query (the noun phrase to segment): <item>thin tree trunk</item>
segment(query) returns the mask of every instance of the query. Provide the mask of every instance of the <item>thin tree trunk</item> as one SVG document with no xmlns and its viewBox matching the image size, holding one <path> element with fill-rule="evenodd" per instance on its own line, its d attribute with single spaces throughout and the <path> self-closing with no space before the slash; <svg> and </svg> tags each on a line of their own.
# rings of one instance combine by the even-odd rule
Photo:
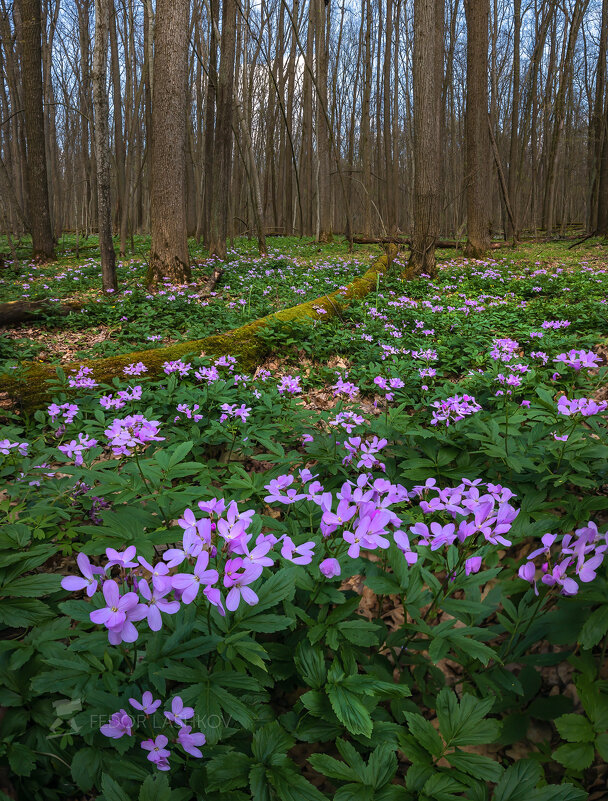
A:
<svg viewBox="0 0 608 801">
<path fill-rule="evenodd" d="M 99 245 L 101 254 L 102 286 L 104 291 L 116 291 L 118 287 L 115 264 L 115 254 L 112 238 L 112 217 L 110 183 L 110 162 L 108 122 L 109 112 L 106 78 L 107 61 L 106 63 L 110 15 L 109 0 L 95 0 L 95 39 L 93 55 L 93 70 L 92 74 L 93 88 L 95 145 L 97 170 L 98 220 Z"/>
</svg>

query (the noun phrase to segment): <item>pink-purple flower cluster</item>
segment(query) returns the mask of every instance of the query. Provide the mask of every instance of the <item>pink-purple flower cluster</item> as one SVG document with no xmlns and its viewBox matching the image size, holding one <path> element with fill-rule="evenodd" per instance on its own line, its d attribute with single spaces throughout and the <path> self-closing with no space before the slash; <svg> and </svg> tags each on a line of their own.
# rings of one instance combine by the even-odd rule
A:
<svg viewBox="0 0 608 801">
<path fill-rule="evenodd" d="M 244 424 L 251 413 L 251 407 L 247 407 L 244 403 L 240 407 L 235 404 L 231 404 L 225 403 L 220 406 L 223 412 L 218 422 L 222 423 L 230 419 L 239 418 Z"/>
<path fill-rule="evenodd" d="M 608 545 L 608 531 L 600 535 L 596 523 L 589 521 L 586 526 L 575 530 L 574 535 L 567 534 L 557 543 L 557 535 L 548 533 L 542 537 L 542 547 L 536 549 L 529 554 L 526 561 L 519 569 L 519 576 L 534 587 L 535 595 L 539 594 L 537 582 L 538 569 L 533 561 L 539 557 L 543 559 L 540 569 L 540 580 L 543 585 L 550 587 L 559 587 L 561 594 L 569 596 L 576 594 L 580 588 L 577 582 L 588 583 L 595 579 L 597 570 L 603 562 Z"/>
<path fill-rule="evenodd" d="M 116 418 L 104 432 L 115 455 L 131 456 L 138 447 L 145 447 L 150 441 L 163 441 L 164 437 L 158 436 L 160 421 L 149 421 L 141 413 L 121 418 Z"/>
<path fill-rule="evenodd" d="M 81 466 L 84 462 L 83 453 L 97 445 L 97 440 L 90 438 L 85 433 L 78 433 L 78 440 L 73 440 L 66 444 L 60 445 L 57 448 L 70 459 L 74 458 L 76 466 Z"/>
<path fill-rule="evenodd" d="M 557 407 L 558 413 L 566 416 L 570 416 L 578 414 L 587 417 L 599 414 L 608 408 L 608 402 L 604 401 L 598 402 L 592 399 L 582 398 L 569 400 L 564 394 L 559 398 Z"/>
<path fill-rule="evenodd" d="M 281 394 L 294 394 L 301 393 L 302 389 L 300 385 L 301 378 L 298 376 L 287 375 L 282 377 L 281 381 L 277 386 L 277 391 Z"/>
<path fill-rule="evenodd" d="M 6 438 L 0 441 L 0 454 L 5 455 L 9 455 L 13 450 L 18 449 L 20 456 L 26 456 L 29 446 L 29 442 L 21 442 L 17 441 L 13 442 Z"/>
<path fill-rule="evenodd" d="M 49 405 L 47 410 L 52 423 L 60 416 L 62 419 L 62 423 L 66 425 L 71 424 L 79 411 L 78 405 L 71 403 L 65 403 L 61 404 L 53 403 Z"/>
<path fill-rule="evenodd" d="M 74 369 L 75 375 L 68 378 L 68 383 L 71 388 L 93 388 L 98 386 L 97 382 L 91 377 L 93 372 L 92 368 L 81 365 L 78 370 Z"/>
<path fill-rule="evenodd" d="M 459 396 L 457 394 L 442 401 L 435 401 L 432 405 L 435 410 L 432 414 L 431 424 L 436 425 L 440 422 L 445 422 L 447 428 L 451 423 L 457 422 L 465 417 L 481 411 L 482 408 L 473 396 L 466 394 Z"/>
<path fill-rule="evenodd" d="M 567 353 L 560 353 L 553 361 L 568 367 L 572 367 L 577 372 L 584 368 L 590 370 L 595 369 L 602 360 L 601 357 L 597 356 L 593 351 L 588 351 L 572 349 Z"/>
<path fill-rule="evenodd" d="M 177 735 L 174 741 L 189 755 L 200 759 L 203 755 L 199 747 L 206 743 L 206 736 L 199 732 L 192 732 L 192 727 L 185 722 L 194 717 L 194 708 L 184 706 L 181 696 L 175 696 L 171 702 L 171 711 L 164 711 L 163 721 L 164 725 L 172 724 L 177 727 Z M 170 767 L 168 760 L 171 752 L 166 748 L 170 739 L 164 734 L 159 734 L 155 737 L 146 739 L 140 742 L 140 746 L 143 750 L 148 751 L 147 759 L 161 771 L 168 771 Z M 110 717 L 110 721 L 100 727 L 101 733 L 108 738 L 121 739 L 124 735 L 131 737 L 133 728 L 135 724 L 132 718 L 125 709 L 121 709 Z M 143 714 L 144 722 L 155 722 L 155 713 L 161 704 L 161 700 L 153 698 L 153 694 L 149 691 L 144 691 L 141 702 L 129 697 L 129 703 L 134 709 Z"/>
</svg>

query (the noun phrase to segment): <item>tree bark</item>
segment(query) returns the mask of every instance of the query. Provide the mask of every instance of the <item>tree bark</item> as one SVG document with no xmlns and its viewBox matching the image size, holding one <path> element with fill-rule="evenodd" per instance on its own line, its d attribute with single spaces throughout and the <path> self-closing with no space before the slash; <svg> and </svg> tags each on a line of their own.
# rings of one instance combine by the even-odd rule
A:
<svg viewBox="0 0 608 801">
<path fill-rule="evenodd" d="M 223 260 L 226 255 L 226 241 L 228 233 L 228 222 L 232 166 L 232 143 L 235 49 L 236 51 L 236 0 L 224 0 L 222 10 L 222 24 L 220 50 L 220 64 L 217 89 L 217 115 L 215 128 L 213 185 L 211 201 L 211 211 L 209 245 L 209 253 Z"/>
<path fill-rule="evenodd" d="M 409 264 L 412 275 L 424 273 L 432 276 L 435 272 L 435 249 L 439 233 L 440 173 L 441 158 L 440 145 L 440 105 L 441 93 L 440 72 L 437 68 L 438 59 L 443 60 L 443 18 L 437 19 L 444 11 L 443 4 L 433 0 L 414 0 L 414 52 L 413 65 L 414 99 L 414 226 Z"/>
<path fill-rule="evenodd" d="M 186 187 L 185 164 L 187 95 L 186 91 L 189 0 L 157 0 L 155 30 L 154 78 L 152 92 L 152 134 L 150 166 L 151 251 L 147 277 L 148 282 L 151 286 L 166 277 L 177 283 L 186 283 L 191 279 L 186 228 Z"/>
<path fill-rule="evenodd" d="M 107 91 L 106 74 L 107 63 L 106 59 L 110 17 L 109 0 L 95 0 L 95 39 L 93 55 L 93 70 L 92 74 L 93 88 L 95 146 L 97 171 L 98 221 L 99 244 L 101 257 L 102 285 L 104 291 L 116 291 L 118 287 L 116 273 L 114 248 L 112 238 L 112 218 L 110 180 L 109 132 L 108 128 L 109 106 Z"/>
<path fill-rule="evenodd" d="M 465 120 L 466 162 L 467 254 L 475 258 L 481 257 L 490 245 L 489 228 L 491 201 L 491 169 L 489 135 L 487 124 L 488 106 L 488 34 L 489 0 L 465 0 L 465 11 L 467 27 L 467 80 Z"/>
<path fill-rule="evenodd" d="M 43 104 L 41 29 L 41 0 L 21 0 L 22 28 L 22 50 L 23 64 L 22 75 L 27 151 L 26 169 L 29 201 L 29 216 L 33 248 L 33 258 L 39 260 L 49 260 L 54 258 L 54 244 L 50 217 Z"/>
<path fill-rule="evenodd" d="M 318 241 L 324 243 L 332 242 L 333 237 L 333 226 L 331 209 L 330 150 L 330 135 L 327 116 L 328 110 L 328 46 L 326 33 L 327 17 L 329 5 L 323 0 L 315 0 L 316 22 L 315 28 L 316 40 L 315 79 L 317 96 L 316 113 L 318 164 L 318 210 L 319 218 Z"/>
</svg>

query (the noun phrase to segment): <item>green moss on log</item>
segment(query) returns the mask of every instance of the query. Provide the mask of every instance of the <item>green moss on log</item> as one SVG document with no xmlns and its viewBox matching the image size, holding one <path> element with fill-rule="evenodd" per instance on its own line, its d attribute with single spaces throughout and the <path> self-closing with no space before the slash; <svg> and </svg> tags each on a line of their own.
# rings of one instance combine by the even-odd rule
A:
<svg viewBox="0 0 608 801">
<path fill-rule="evenodd" d="M 188 355 L 233 355 L 237 357 L 240 368 L 249 372 L 262 361 L 269 351 L 268 345 L 256 334 L 258 330 L 274 320 L 287 322 L 296 319 L 309 318 L 326 320 L 341 312 L 350 301 L 362 298 L 376 287 L 377 276 L 388 270 L 397 252 L 397 247 L 393 244 L 388 246 L 385 253 L 377 259 L 366 273 L 349 284 L 344 292 L 336 291 L 330 294 L 269 315 L 222 334 L 212 335 L 203 339 L 179 343 L 151 350 L 137 351 L 111 357 L 70 363 L 62 366 L 66 374 L 83 364 L 93 369 L 93 376 L 98 383 L 110 383 L 115 376 L 122 374 L 122 369 L 128 364 L 142 362 L 146 365 L 150 376 L 160 375 L 164 362 L 176 360 Z M 0 393 L 6 393 L 10 398 L 24 409 L 33 410 L 47 404 L 55 392 L 47 382 L 56 378 L 55 366 L 24 363 L 18 376 L 7 376 L 0 378 Z M 323 308 L 327 314 L 319 315 L 317 308 Z"/>
</svg>

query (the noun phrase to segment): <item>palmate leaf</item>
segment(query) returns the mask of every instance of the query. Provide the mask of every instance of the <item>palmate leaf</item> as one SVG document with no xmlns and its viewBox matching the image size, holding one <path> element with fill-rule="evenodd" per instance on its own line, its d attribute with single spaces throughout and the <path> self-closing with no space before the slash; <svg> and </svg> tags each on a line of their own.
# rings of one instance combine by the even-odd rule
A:
<svg viewBox="0 0 608 801">
<path fill-rule="evenodd" d="M 454 692 L 448 688 L 444 688 L 439 694 L 437 698 L 436 710 L 442 736 L 448 746 L 458 746 L 480 744 L 487 744 L 495 741 L 498 736 L 500 729 L 498 722 L 493 720 L 482 720 L 494 705 L 494 698 L 479 699 L 467 694 L 463 695 L 459 702 Z"/>
</svg>

